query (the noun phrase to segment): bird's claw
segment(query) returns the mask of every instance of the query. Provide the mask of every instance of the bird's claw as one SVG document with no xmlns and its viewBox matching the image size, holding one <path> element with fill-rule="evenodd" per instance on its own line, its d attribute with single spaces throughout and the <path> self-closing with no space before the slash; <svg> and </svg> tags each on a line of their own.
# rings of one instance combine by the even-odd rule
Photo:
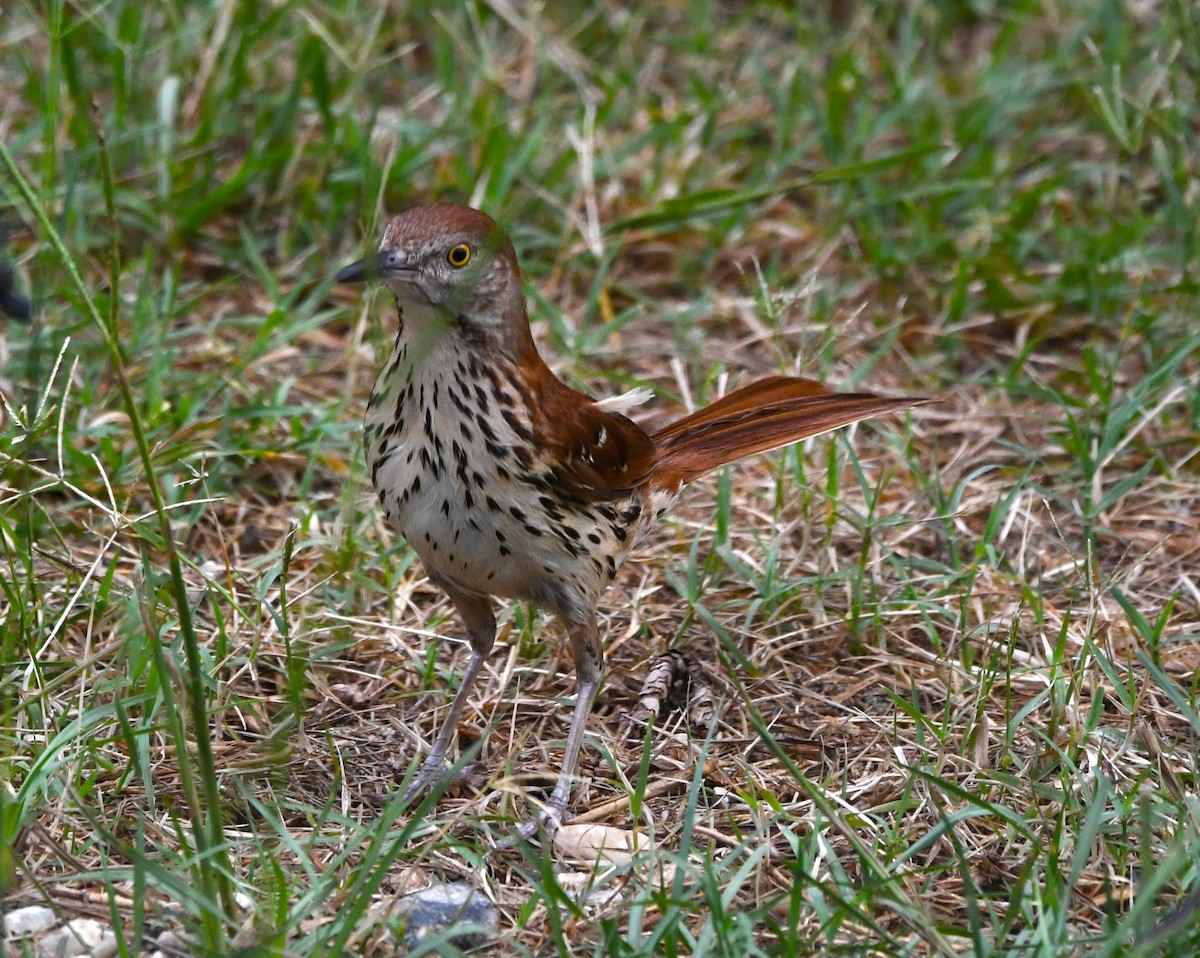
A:
<svg viewBox="0 0 1200 958">
<path fill-rule="evenodd" d="M 555 807 L 548 807 L 527 819 L 513 830 L 503 839 L 497 843 L 497 848 L 512 848 L 522 841 L 528 841 L 536 836 L 544 835 L 547 842 L 551 840 L 562 824 L 563 816 L 563 811 Z"/>
<path fill-rule="evenodd" d="M 408 802 L 430 786 L 444 779 L 447 786 L 475 781 L 486 772 L 486 767 L 481 762 L 470 762 L 456 770 L 450 769 L 450 775 L 443 760 L 433 764 L 425 762 L 402 795 L 402 801 Z"/>
<path fill-rule="evenodd" d="M 425 790 L 440 777 L 444 770 L 442 760 L 432 763 L 427 760 L 421 767 L 402 795 L 402 801 L 408 802 Z"/>
</svg>

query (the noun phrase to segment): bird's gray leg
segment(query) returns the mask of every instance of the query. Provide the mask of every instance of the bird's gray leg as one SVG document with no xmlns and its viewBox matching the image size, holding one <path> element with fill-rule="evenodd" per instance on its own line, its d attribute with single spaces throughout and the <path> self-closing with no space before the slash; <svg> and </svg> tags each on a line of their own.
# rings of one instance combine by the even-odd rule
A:
<svg viewBox="0 0 1200 958">
<path fill-rule="evenodd" d="M 537 833 L 542 826 L 550 836 L 561 825 L 568 802 L 589 715 L 602 678 L 604 656 L 597 622 L 594 613 L 582 624 L 566 623 L 577 675 L 577 696 L 566 745 L 560 774 L 544 810 L 520 826 L 517 833 L 520 838 L 528 838 Z"/>
<path fill-rule="evenodd" d="M 436 737 L 431 751 L 405 793 L 404 798 L 408 800 L 440 776 L 446 755 L 457 728 L 466 700 L 485 659 L 493 647 L 496 631 L 496 623 L 491 600 L 487 596 L 461 591 L 439 579 L 437 583 L 446 591 L 459 613 L 467 630 L 471 652 L 467 667 L 453 701 Z"/>
</svg>

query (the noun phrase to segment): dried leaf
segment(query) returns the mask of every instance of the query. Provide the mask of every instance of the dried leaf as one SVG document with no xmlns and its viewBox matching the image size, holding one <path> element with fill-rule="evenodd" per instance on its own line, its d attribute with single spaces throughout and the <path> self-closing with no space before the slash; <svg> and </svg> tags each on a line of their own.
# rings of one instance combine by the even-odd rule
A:
<svg viewBox="0 0 1200 958">
<path fill-rule="evenodd" d="M 624 830 L 600 824 L 581 824 L 567 823 L 560 826 L 554 835 L 553 844 L 562 853 L 577 860 L 592 863 L 599 860 L 614 864 L 623 864 L 631 861 L 638 850 L 646 847 L 645 839 L 636 831 Z"/>
</svg>

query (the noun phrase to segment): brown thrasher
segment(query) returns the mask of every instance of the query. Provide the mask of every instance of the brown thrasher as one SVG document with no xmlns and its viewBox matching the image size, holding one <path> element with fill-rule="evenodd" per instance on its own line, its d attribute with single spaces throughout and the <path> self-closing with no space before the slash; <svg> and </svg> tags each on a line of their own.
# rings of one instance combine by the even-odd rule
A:
<svg viewBox="0 0 1200 958">
<path fill-rule="evenodd" d="M 589 713 L 602 676 L 603 650 L 596 615 L 597 602 L 627 555 L 678 497 L 682 484 L 743 456 L 763 452 L 858 421 L 915 405 L 924 400 L 834 393 L 812 380 L 777 375 L 744 387 L 650 435 L 622 413 L 643 399 L 637 392 L 598 402 L 562 383 L 542 361 L 531 335 L 518 263 L 512 243 L 492 219 L 475 209 L 441 203 L 408 210 L 387 224 L 378 254 L 341 269 L 335 281 L 348 283 L 381 278 L 394 292 L 400 320 L 394 346 L 376 381 L 366 412 L 364 446 L 372 481 L 388 520 L 420 556 L 430 579 L 448 594 L 465 624 L 472 652 L 464 676 L 430 753 L 405 795 L 412 796 L 439 775 L 470 689 L 495 639 L 492 596 L 531 601 L 556 613 L 566 626 L 577 672 L 577 696 L 560 775 L 542 814 L 523 825 L 519 834 L 530 836 L 540 822 L 551 832 L 562 822 Z"/>
</svg>

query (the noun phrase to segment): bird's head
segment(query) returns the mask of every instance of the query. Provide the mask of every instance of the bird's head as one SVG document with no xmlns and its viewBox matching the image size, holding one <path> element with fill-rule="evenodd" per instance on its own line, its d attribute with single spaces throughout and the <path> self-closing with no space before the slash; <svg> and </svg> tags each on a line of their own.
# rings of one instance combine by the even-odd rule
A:
<svg viewBox="0 0 1200 958">
<path fill-rule="evenodd" d="M 445 202 L 413 208 L 393 218 L 386 227 L 378 253 L 343 268 L 335 278 L 337 282 L 350 283 L 378 279 L 388 283 L 406 315 L 434 311 L 449 319 L 485 330 L 501 331 L 515 325 L 528 327 L 518 264 L 511 241 L 491 218 L 475 209 Z"/>
</svg>

